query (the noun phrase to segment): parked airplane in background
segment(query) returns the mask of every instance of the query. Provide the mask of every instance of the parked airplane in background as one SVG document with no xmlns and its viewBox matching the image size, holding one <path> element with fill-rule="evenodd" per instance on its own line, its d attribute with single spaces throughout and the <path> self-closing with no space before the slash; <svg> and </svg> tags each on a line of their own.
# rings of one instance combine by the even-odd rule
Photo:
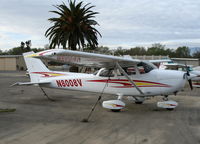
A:
<svg viewBox="0 0 200 144">
<path fill-rule="evenodd" d="M 191 79 L 192 81 L 192 86 L 195 87 L 200 88 L 200 67 L 192 67 L 191 65 L 187 65 L 178 63 L 174 63 L 174 62 L 169 60 L 169 61 L 164 62 L 160 62 L 159 67 L 159 69 L 163 69 L 178 70 L 187 72 L 188 71 L 192 74 L 196 75 L 197 76 Z"/>
<path fill-rule="evenodd" d="M 192 79 L 193 83 L 193 86 L 199 88 L 200 88 L 200 66 L 196 66 L 198 67 L 194 67 L 192 72 L 197 75 L 197 76 Z"/>
<path fill-rule="evenodd" d="M 112 94 L 119 97 L 115 100 L 104 101 L 102 105 L 105 108 L 110 109 L 113 111 L 119 111 L 125 107 L 125 103 L 122 101 L 124 96 L 131 96 L 135 101 L 135 103 L 143 103 L 147 97 L 158 96 L 164 96 L 163 101 L 157 103 L 158 108 L 159 107 L 168 109 L 172 110 L 179 104 L 176 102 L 168 99 L 168 95 L 176 95 L 185 85 L 186 81 L 190 79 L 195 76 L 187 72 L 178 71 L 170 70 L 161 70 L 151 63 L 144 61 L 136 59 L 119 57 L 108 55 L 89 53 L 84 52 L 67 50 L 59 49 L 53 49 L 36 53 L 30 52 L 23 54 L 28 70 L 30 77 L 31 82 L 18 82 L 13 85 L 37 85 L 40 87 L 45 87 L 69 90 L 85 91 L 101 93 Z M 44 65 L 40 59 L 45 59 L 57 61 L 73 65 L 90 67 L 101 68 L 93 74 L 77 73 L 67 72 L 51 71 Z"/>
</svg>

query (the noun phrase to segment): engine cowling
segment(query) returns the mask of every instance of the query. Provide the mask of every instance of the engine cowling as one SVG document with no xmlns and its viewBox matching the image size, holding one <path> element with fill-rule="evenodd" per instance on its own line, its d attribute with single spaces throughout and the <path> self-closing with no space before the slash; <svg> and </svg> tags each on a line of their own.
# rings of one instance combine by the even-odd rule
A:
<svg viewBox="0 0 200 144">
<path fill-rule="evenodd" d="M 113 110 L 120 110 L 124 108 L 125 107 L 125 103 L 120 100 L 110 100 L 106 101 L 103 101 L 102 106 L 105 108 Z"/>
<path fill-rule="evenodd" d="M 157 107 L 169 109 L 173 109 L 178 106 L 178 103 L 174 101 L 170 100 L 169 101 L 157 102 Z"/>
</svg>

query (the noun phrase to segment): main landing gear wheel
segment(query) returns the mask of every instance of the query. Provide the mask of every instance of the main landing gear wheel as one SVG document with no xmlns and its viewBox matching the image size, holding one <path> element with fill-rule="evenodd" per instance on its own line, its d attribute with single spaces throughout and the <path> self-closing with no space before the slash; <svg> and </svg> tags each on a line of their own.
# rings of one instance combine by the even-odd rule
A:
<svg viewBox="0 0 200 144">
<path fill-rule="evenodd" d="M 122 110 L 120 109 L 111 109 L 112 112 L 120 112 Z"/>
<path fill-rule="evenodd" d="M 172 100 L 168 100 L 168 96 L 166 96 L 162 99 L 165 101 L 157 102 L 157 107 L 166 109 L 167 110 L 171 111 L 175 109 L 178 105 L 178 103 L 177 102 Z"/>
<path fill-rule="evenodd" d="M 121 112 L 119 111 L 125 107 L 125 103 L 123 101 L 119 100 L 109 100 L 107 101 L 103 101 L 102 106 L 107 109 L 111 110 L 113 112 Z"/>
<path fill-rule="evenodd" d="M 174 110 L 174 108 L 165 108 L 170 111 Z"/>
<path fill-rule="evenodd" d="M 135 104 L 143 104 L 143 101 L 135 101 Z"/>
</svg>

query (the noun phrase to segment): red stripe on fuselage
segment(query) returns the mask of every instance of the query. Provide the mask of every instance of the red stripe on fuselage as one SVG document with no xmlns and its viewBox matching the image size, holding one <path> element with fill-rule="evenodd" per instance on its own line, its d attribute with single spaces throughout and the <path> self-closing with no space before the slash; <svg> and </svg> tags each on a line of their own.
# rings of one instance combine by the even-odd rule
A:
<svg viewBox="0 0 200 144">
<path fill-rule="evenodd" d="M 42 77 L 53 77 L 67 75 L 65 74 L 52 72 L 33 72 L 31 73 L 40 74 L 44 76 Z M 52 74 L 56 74 L 57 75 L 52 75 Z"/>
<path fill-rule="evenodd" d="M 135 87 L 128 81 L 130 80 L 122 79 L 113 79 L 107 80 L 109 79 L 104 79 L 102 80 L 88 80 L 88 82 L 95 82 L 110 83 L 117 84 L 121 84 L 124 86 L 114 86 L 112 87 L 119 88 L 128 88 Z M 170 86 L 165 84 L 154 82 L 139 80 L 133 80 L 134 82 L 138 82 L 151 84 L 153 85 L 143 85 L 137 87 L 170 87 Z M 128 82 L 130 83 L 127 83 Z"/>
</svg>

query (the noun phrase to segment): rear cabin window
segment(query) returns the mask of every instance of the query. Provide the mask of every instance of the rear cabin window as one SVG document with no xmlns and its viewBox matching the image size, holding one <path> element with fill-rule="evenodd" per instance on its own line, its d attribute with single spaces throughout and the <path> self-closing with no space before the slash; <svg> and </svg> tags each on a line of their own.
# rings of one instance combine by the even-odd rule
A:
<svg viewBox="0 0 200 144">
<path fill-rule="evenodd" d="M 135 75 L 136 73 L 136 71 L 134 67 L 126 67 L 128 68 L 123 68 L 125 72 L 129 75 Z M 122 75 L 123 75 L 123 74 L 122 73 Z"/>
</svg>

